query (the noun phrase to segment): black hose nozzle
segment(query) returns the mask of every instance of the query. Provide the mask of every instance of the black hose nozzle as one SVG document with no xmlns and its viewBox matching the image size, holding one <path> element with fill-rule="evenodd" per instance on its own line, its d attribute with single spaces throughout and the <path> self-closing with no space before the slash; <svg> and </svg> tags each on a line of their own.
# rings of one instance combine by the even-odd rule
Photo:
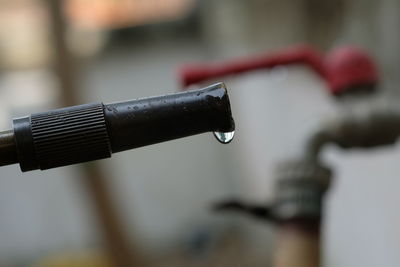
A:
<svg viewBox="0 0 400 267">
<path fill-rule="evenodd" d="M 227 90 L 222 82 L 203 89 L 162 96 L 108 104 L 98 103 L 75 106 L 64 108 L 16 119 L 13 121 L 16 158 L 20 165 L 22 172 L 37 169 L 41 170 L 110 157 L 112 153 L 206 132 L 230 132 L 234 130 L 234 123 L 231 112 Z"/>
</svg>

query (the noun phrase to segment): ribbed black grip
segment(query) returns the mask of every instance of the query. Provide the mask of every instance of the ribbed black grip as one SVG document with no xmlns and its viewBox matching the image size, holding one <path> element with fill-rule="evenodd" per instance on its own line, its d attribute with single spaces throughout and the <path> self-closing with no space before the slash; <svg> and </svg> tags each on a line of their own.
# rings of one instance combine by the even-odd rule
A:
<svg viewBox="0 0 400 267">
<path fill-rule="evenodd" d="M 50 112 L 39 113 L 31 115 L 31 127 L 36 159 L 41 170 L 94 160 L 111 157 L 110 145 L 106 125 L 102 103 L 93 103 L 54 110 Z"/>
</svg>

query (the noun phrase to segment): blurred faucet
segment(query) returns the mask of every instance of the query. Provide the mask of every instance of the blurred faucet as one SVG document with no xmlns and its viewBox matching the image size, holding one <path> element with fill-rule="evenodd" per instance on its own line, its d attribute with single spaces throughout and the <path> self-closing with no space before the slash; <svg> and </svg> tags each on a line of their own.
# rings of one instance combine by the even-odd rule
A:
<svg viewBox="0 0 400 267">
<path fill-rule="evenodd" d="M 349 116 L 330 121 L 312 133 L 306 142 L 302 158 L 285 162 L 277 168 L 276 177 L 276 195 L 274 201 L 269 205 L 256 205 L 243 203 L 237 200 L 231 200 L 220 203 L 214 207 L 219 211 L 239 211 L 264 220 L 274 222 L 278 227 L 278 238 L 273 267 L 320 267 L 320 256 L 321 240 L 320 231 L 324 208 L 324 197 L 331 184 L 332 172 L 321 160 L 321 153 L 324 147 L 329 144 L 336 145 L 344 149 L 359 148 L 366 149 L 395 144 L 400 134 L 400 110 L 377 110 L 366 114 Z"/>
<path fill-rule="evenodd" d="M 227 90 L 222 82 L 203 89 L 168 95 L 109 104 L 95 103 L 69 107 L 31 115 L 13 120 L 13 130 L 4 131 L 0 133 L 0 165 L 19 163 L 22 171 L 28 171 L 38 169 L 42 170 L 111 157 L 113 153 L 161 142 L 207 132 L 215 132 L 216 137 L 223 143 L 227 143 L 226 138 L 233 138 L 234 125 Z"/>
</svg>

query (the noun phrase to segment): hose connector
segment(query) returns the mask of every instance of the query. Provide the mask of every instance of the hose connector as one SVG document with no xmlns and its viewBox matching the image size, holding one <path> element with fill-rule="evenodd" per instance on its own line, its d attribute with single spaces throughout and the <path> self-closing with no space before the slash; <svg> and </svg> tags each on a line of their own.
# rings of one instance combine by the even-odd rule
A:
<svg viewBox="0 0 400 267">
<path fill-rule="evenodd" d="M 235 127 L 231 112 L 229 98 L 224 83 L 219 83 L 200 90 L 196 90 L 156 97 L 107 104 L 95 103 L 69 107 L 35 114 L 13 120 L 13 128 L 17 159 L 23 172 L 38 169 L 42 170 L 111 157 L 113 153 L 206 132 L 232 132 Z"/>
</svg>

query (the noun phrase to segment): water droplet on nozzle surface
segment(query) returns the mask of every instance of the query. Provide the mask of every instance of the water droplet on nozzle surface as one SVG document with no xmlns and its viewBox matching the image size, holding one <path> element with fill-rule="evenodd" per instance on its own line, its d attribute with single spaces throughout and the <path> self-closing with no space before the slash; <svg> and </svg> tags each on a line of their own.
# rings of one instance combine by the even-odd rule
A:
<svg viewBox="0 0 400 267">
<path fill-rule="evenodd" d="M 231 132 L 215 132 L 213 133 L 217 140 L 222 143 L 224 144 L 228 144 L 229 143 L 233 140 L 235 132 L 233 131 Z"/>
</svg>

